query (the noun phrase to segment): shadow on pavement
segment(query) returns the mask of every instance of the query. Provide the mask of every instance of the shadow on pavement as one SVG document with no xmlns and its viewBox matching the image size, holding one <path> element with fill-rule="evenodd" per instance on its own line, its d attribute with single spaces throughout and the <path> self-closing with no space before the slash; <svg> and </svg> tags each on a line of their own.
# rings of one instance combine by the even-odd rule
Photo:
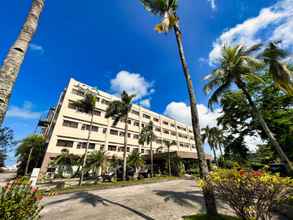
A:
<svg viewBox="0 0 293 220">
<path fill-rule="evenodd" d="M 101 204 L 105 206 L 109 206 L 109 204 L 121 207 L 122 208 L 126 209 L 131 212 L 147 220 L 156 220 L 153 218 L 148 216 L 143 213 L 136 210 L 132 208 L 122 204 L 102 197 L 88 192 L 77 192 L 79 193 L 75 193 L 71 196 L 67 198 L 62 199 L 53 201 L 46 204 L 46 206 L 47 206 L 64 202 L 76 199 L 80 199 L 80 202 L 89 204 L 93 207 L 95 207 L 98 205 L 96 204 Z"/>
</svg>

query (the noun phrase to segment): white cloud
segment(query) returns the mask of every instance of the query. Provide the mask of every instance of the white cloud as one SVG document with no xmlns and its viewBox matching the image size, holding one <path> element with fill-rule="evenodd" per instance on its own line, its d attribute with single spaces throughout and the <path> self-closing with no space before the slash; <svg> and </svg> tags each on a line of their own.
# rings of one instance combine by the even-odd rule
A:
<svg viewBox="0 0 293 220">
<path fill-rule="evenodd" d="M 215 10 L 216 8 L 216 0 L 208 0 L 208 1 L 210 4 L 212 9 Z"/>
<path fill-rule="evenodd" d="M 115 94 L 116 96 L 120 96 L 120 94 L 124 91 L 125 91 L 130 94 L 134 94 L 136 95 L 135 100 L 140 100 L 145 97 L 150 95 L 155 92 L 152 82 L 148 82 L 144 77 L 137 73 L 130 73 L 127 71 L 123 70 L 118 73 L 115 78 L 111 80 L 111 89 Z M 150 103 L 150 98 L 149 101 Z"/>
<path fill-rule="evenodd" d="M 191 125 L 191 119 L 190 106 L 183 102 L 172 102 L 167 105 L 164 114 L 174 119 L 186 124 Z M 202 128 L 206 127 L 207 125 L 211 127 L 213 127 L 217 126 L 217 122 L 216 120 L 220 115 L 219 109 L 213 112 L 211 112 L 205 105 L 201 104 L 198 104 L 197 107 L 199 116 L 200 126 Z"/>
<path fill-rule="evenodd" d="M 150 99 L 144 99 L 140 101 L 139 104 L 147 108 L 150 108 L 151 107 L 151 103 Z"/>
<path fill-rule="evenodd" d="M 215 64 L 220 57 L 221 53 L 222 46 L 225 44 L 245 44 L 246 46 L 250 46 L 257 43 L 270 41 L 273 40 L 283 40 L 283 47 L 289 48 L 293 46 L 293 37 L 292 31 L 293 23 L 292 19 L 293 13 L 293 0 L 281 0 L 269 8 L 264 8 L 260 11 L 259 15 L 253 18 L 248 19 L 242 23 L 237 25 L 221 34 L 221 35 L 213 44 L 213 48 L 209 55 L 210 66 L 211 65 Z"/>
<path fill-rule="evenodd" d="M 15 118 L 28 119 L 37 119 L 41 116 L 41 112 L 36 112 L 32 111 L 32 103 L 28 101 L 24 102 L 23 106 L 19 107 L 17 106 L 11 106 L 7 112 L 6 116 L 9 117 Z"/>
<path fill-rule="evenodd" d="M 43 46 L 37 44 L 31 43 L 30 45 L 30 49 L 33 51 L 35 51 L 41 54 L 43 54 L 45 51 L 43 47 Z"/>
</svg>

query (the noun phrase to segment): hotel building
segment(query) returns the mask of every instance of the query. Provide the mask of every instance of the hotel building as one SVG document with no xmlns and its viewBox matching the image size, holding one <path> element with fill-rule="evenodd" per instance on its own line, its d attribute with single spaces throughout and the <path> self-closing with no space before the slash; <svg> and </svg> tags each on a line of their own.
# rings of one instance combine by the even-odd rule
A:
<svg viewBox="0 0 293 220">
<path fill-rule="evenodd" d="M 94 111 L 92 132 L 90 137 L 89 152 L 96 150 L 102 150 L 106 151 L 109 157 L 116 155 L 118 158 L 123 156 L 124 130 L 124 122 L 119 122 L 117 126 L 112 126 L 113 120 L 110 118 L 105 118 L 105 112 L 109 103 L 118 98 L 114 96 L 86 85 L 71 78 L 68 85 L 61 94 L 58 103 L 55 108 L 51 108 L 46 118 L 40 120 L 39 125 L 42 129 L 43 134 L 47 140 L 47 148 L 41 169 L 42 173 L 46 172 L 49 162 L 61 153 L 62 149 L 68 149 L 70 153 L 81 155 L 84 154 L 88 135 L 88 131 L 90 127 L 91 115 L 84 112 L 75 103 L 84 98 L 84 91 L 89 90 L 96 94 L 97 98 L 96 107 Z M 153 148 L 155 153 L 159 149 L 164 152 L 166 149 L 163 144 L 163 140 L 175 141 L 176 145 L 172 146 L 170 151 L 175 151 L 182 156 L 186 158 L 196 159 L 196 152 L 193 134 L 192 127 L 160 114 L 154 112 L 139 105 L 133 104 L 128 120 L 129 128 L 127 152 L 138 151 L 144 154 L 149 154 L 150 150 L 149 146 L 141 146 L 138 142 L 140 130 L 152 120 L 154 124 L 154 131 L 158 139 L 153 142 Z"/>
</svg>

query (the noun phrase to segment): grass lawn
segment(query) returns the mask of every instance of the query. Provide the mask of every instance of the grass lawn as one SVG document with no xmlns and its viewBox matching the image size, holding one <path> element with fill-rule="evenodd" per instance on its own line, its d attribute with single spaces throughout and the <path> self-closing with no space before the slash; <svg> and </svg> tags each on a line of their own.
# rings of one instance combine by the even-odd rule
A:
<svg viewBox="0 0 293 220">
<path fill-rule="evenodd" d="M 240 220 L 239 218 L 232 216 L 221 215 L 215 216 L 211 216 L 204 214 L 197 214 L 199 215 L 186 216 L 182 218 L 185 220 Z"/>
<path fill-rule="evenodd" d="M 179 177 L 167 176 L 161 176 L 159 177 L 148 178 L 137 180 L 122 181 L 112 182 L 98 182 L 94 184 L 86 184 L 86 183 L 80 186 L 74 186 L 65 188 L 61 190 L 59 190 L 55 189 L 49 192 L 44 192 L 45 195 L 49 195 L 53 192 L 57 194 L 63 194 L 75 192 L 85 191 L 98 190 L 114 188 L 121 187 L 125 187 L 133 185 L 147 184 L 161 182 L 166 181 L 179 179 Z"/>
</svg>

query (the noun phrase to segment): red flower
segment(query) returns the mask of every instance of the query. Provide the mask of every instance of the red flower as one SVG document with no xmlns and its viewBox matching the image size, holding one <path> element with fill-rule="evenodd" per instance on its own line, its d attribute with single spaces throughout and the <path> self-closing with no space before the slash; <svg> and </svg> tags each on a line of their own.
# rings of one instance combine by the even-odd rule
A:
<svg viewBox="0 0 293 220">
<path fill-rule="evenodd" d="M 262 172 L 259 171 L 255 171 L 251 174 L 253 174 L 253 176 L 257 177 L 262 175 Z"/>
<path fill-rule="evenodd" d="M 240 170 L 239 172 L 240 176 L 244 176 L 245 175 L 245 171 L 244 170 Z"/>
</svg>

